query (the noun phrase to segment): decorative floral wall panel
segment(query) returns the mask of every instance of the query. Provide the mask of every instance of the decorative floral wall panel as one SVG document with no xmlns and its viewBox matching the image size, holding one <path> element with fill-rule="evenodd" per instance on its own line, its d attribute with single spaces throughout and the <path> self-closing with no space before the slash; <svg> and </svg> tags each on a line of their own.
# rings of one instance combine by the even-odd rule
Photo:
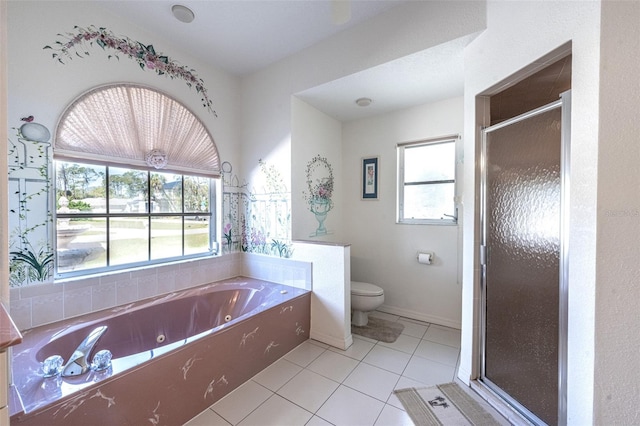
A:
<svg viewBox="0 0 640 426">
<path fill-rule="evenodd" d="M 303 191 L 304 200 L 308 203 L 310 212 L 314 214 L 318 224 L 317 228 L 308 236 L 315 237 L 325 235 L 329 233 L 324 223 L 328 214 L 332 209 L 334 205 L 332 198 L 334 187 L 333 167 L 324 156 L 317 155 L 310 160 L 306 167 L 306 175 L 307 191 Z"/>
<path fill-rule="evenodd" d="M 33 117 L 28 117 L 20 128 L 15 129 L 16 135 L 8 139 L 8 180 L 9 226 L 10 286 L 15 287 L 37 282 L 51 281 L 53 272 L 52 227 L 52 216 L 50 209 L 50 137 L 48 129 L 38 123 L 32 122 Z"/>
<path fill-rule="evenodd" d="M 223 252 L 240 251 L 265 254 L 288 258 L 292 255 L 290 229 L 291 219 L 291 196 L 279 173 L 275 167 L 260 160 L 259 164 L 261 173 L 265 183 L 264 187 L 250 191 L 247 184 L 240 184 L 237 176 L 232 174 L 232 168 L 229 163 L 223 164 L 223 183 L 224 187 L 223 200 Z"/>
</svg>

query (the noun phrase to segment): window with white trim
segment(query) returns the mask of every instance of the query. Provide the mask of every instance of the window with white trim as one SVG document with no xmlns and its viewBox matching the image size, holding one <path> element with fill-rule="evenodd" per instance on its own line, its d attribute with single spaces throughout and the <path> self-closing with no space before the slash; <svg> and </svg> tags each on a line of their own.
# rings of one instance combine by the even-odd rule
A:
<svg viewBox="0 0 640 426">
<path fill-rule="evenodd" d="M 214 196 L 214 186 L 211 179 L 204 177 L 87 163 L 56 161 L 56 196 L 57 272 L 60 276 L 125 268 L 211 254 L 213 250 L 213 212 L 211 207 Z"/>
<path fill-rule="evenodd" d="M 87 274 L 211 255 L 217 252 L 216 187 L 220 185 L 220 172 L 218 152 L 211 136 L 200 120 L 184 105 L 158 90 L 131 84 L 114 84 L 93 89 L 74 101 L 63 114 L 58 124 L 53 146 L 55 174 L 56 276 L 63 277 Z"/>
<path fill-rule="evenodd" d="M 456 136 L 415 142 L 397 144 L 398 168 L 398 188 L 397 221 L 401 223 L 426 224 L 457 224 L 457 218 L 455 202 L 456 174 Z"/>
</svg>

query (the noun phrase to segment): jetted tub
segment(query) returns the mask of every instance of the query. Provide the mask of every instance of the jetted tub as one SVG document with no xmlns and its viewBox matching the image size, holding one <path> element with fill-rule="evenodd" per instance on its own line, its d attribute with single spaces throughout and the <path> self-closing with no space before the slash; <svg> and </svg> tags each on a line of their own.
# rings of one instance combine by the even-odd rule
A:
<svg viewBox="0 0 640 426">
<path fill-rule="evenodd" d="M 310 337 L 310 291 L 243 277 L 239 277 L 191 289 L 25 331 L 23 343 L 14 347 L 13 368 L 14 397 L 11 401 L 11 424 L 38 425 L 181 425 Z M 81 342 L 96 328 L 105 324 L 107 328 L 94 347 L 89 358 L 104 348 L 113 353 L 112 367 L 103 371 L 91 371 L 81 376 L 44 378 L 40 363 L 50 356 L 61 355 L 66 362 Z"/>
</svg>

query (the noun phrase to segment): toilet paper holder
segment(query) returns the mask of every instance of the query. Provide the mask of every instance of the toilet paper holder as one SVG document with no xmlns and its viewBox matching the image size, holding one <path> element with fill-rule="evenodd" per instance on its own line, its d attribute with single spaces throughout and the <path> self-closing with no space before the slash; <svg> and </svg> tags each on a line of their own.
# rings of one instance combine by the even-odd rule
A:
<svg viewBox="0 0 640 426">
<path fill-rule="evenodd" d="M 418 263 L 425 264 L 432 264 L 434 256 L 434 252 L 426 252 L 422 251 L 417 253 L 417 259 Z"/>
</svg>

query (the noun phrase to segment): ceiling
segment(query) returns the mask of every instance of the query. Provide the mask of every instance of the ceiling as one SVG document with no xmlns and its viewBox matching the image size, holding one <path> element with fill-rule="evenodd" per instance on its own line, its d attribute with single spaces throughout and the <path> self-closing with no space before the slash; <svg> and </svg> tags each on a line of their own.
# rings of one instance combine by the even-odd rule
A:
<svg viewBox="0 0 640 426">
<path fill-rule="evenodd" d="M 98 4 L 115 14 L 148 30 L 162 35 L 184 51 L 212 65 L 239 76 L 251 74 L 334 35 L 403 4 L 408 0 L 258 0 L 185 0 L 178 2 L 188 7 L 196 14 L 192 23 L 179 22 L 172 14 L 170 9 L 177 2 L 169 0 L 140 1 L 136 0 L 93 0 Z M 471 39 L 466 37 L 323 85 L 298 94 L 305 101 L 338 120 L 348 121 L 463 94 L 463 65 L 462 50 Z M 350 19 L 345 24 L 337 24 L 332 9 L 337 2 L 350 8 Z M 366 108 L 355 105 L 355 99 L 366 96 L 374 101 Z"/>
<path fill-rule="evenodd" d="M 470 35 L 434 47 L 325 84 L 299 93 L 296 95 L 318 109 L 341 121 L 348 121 L 385 113 L 463 95 L 464 83 L 464 74 L 463 49 L 476 35 Z M 371 105 L 363 108 L 357 105 L 354 100 L 363 97 L 372 99 Z"/>
</svg>

